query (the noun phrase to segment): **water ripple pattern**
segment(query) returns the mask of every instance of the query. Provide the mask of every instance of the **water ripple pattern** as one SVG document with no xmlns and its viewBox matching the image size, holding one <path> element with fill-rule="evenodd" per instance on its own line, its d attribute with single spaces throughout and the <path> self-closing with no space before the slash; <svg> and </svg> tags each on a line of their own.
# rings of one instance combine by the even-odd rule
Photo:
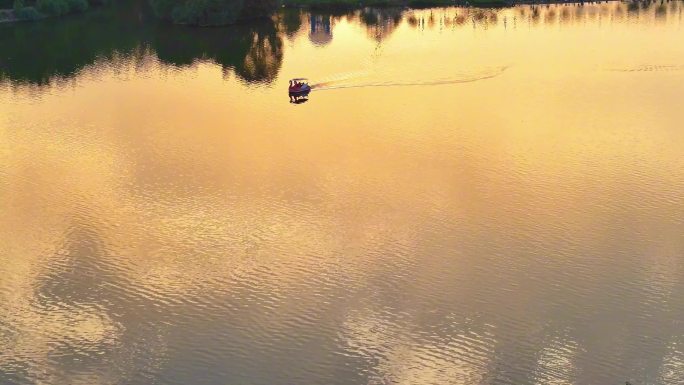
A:
<svg viewBox="0 0 684 385">
<path fill-rule="evenodd" d="M 332 385 L 590 385 L 594 384 L 677 385 L 684 383 L 684 156 L 684 86 L 681 0 L 519 6 L 507 8 L 365 9 L 333 13 L 283 9 L 271 18 L 224 28 L 203 29 L 159 23 L 142 6 L 119 1 L 73 17 L 0 26 L 0 384 L 263 385 L 297 384 Z M 315 85 L 307 100 L 289 103 L 288 79 L 308 76 Z"/>
</svg>

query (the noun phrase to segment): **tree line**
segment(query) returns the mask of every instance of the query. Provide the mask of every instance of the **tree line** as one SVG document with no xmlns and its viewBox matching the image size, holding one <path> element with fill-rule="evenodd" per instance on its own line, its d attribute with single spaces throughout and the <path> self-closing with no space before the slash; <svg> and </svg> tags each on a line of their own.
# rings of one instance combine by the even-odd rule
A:
<svg viewBox="0 0 684 385">
<path fill-rule="evenodd" d="M 202 26 L 215 26 L 232 24 L 240 20 L 253 19 L 268 16 L 277 9 L 280 0 L 148 0 L 149 4 L 157 17 L 178 24 L 182 24 Z M 0 9 L 12 9 L 15 20 L 36 20 L 44 18 L 84 12 L 93 6 L 102 5 L 112 0 L 0 0 Z"/>
</svg>

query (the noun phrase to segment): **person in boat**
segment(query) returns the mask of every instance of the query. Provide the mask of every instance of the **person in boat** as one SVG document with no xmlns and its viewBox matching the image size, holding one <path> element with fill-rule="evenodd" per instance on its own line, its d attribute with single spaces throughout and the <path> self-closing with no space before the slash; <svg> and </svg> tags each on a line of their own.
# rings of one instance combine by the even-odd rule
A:
<svg viewBox="0 0 684 385">
<path fill-rule="evenodd" d="M 290 84 L 289 89 L 290 92 L 306 92 L 310 91 L 310 87 L 308 85 L 305 81 L 300 81 L 300 79 L 293 79 L 288 83 Z"/>
</svg>

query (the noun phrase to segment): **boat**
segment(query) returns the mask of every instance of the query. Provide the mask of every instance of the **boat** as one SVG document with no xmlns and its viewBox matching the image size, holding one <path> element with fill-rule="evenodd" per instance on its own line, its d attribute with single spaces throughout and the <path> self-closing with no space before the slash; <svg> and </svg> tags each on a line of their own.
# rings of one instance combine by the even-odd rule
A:
<svg viewBox="0 0 684 385">
<path fill-rule="evenodd" d="M 308 80 L 304 78 L 297 78 L 289 80 L 289 88 L 288 90 L 290 95 L 307 95 L 311 91 L 311 87 L 308 83 Z"/>
</svg>

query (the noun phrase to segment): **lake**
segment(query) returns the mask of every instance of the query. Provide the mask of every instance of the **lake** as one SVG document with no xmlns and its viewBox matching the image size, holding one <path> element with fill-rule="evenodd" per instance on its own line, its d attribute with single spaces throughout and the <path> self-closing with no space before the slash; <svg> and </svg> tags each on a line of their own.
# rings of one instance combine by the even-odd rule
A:
<svg viewBox="0 0 684 385">
<path fill-rule="evenodd" d="M 155 22 L 144 3 L 129 2 L 62 19 L 0 27 L 0 384 L 343 384 L 554 384 L 682 384 L 684 374 L 684 1 L 520 6 L 511 8 L 371 9 L 330 13 L 283 10 L 268 20 L 221 28 L 198 29 Z M 314 91 L 295 103 L 286 93 L 289 78 L 308 77 Z"/>
</svg>

